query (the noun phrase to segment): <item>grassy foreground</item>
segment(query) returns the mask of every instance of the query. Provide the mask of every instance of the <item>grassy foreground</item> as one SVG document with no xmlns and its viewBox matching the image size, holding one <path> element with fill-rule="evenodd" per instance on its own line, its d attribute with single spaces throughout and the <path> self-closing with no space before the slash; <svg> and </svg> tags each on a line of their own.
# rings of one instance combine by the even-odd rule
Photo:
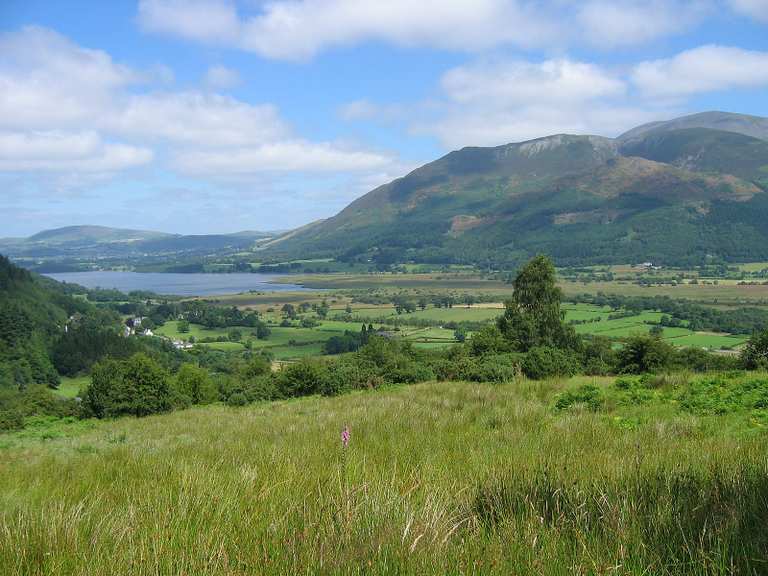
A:
<svg viewBox="0 0 768 576">
<path fill-rule="evenodd" d="M 519 382 L 502 385 L 433 383 L 333 398 L 309 398 L 237 409 L 215 406 L 138 419 L 97 422 L 72 434 L 47 434 L 46 440 L 10 436 L 0 451 L 0 564 L 3 574 L 383 574 L 765 574 L 768 570 L 768 452 L 764 428 L 743 415 L 692 416 L 669 404 L 630 406 L 608 404 L 595 413 L 579 403 L 559 413 L 553 408 L 562 391 L 588 382 L 606 389 L 611 379 L 578 378 L 567 382 Z M 340 431 L 345 424 L 352 429 L 348 450 L 341 448 Z"/>
</svg>

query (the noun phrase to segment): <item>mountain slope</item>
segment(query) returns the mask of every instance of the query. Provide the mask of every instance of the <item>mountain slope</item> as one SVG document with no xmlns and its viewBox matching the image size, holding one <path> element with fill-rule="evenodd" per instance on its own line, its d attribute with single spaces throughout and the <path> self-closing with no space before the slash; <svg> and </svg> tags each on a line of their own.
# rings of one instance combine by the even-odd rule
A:
<svg viewBox="0 0 768 576">
<path fill-rule="evenodd" d="M 554 255 L 562 265 L 653 260 L 663 263 L 697 262 L 708 255 L 730 259 L 760 259 L 768 257 L 768 142 L 732 131 L 715 130 L 707 127 L 674 129 L 661 122 L 649 129 L 637 129 L 615 140 L 593 136 L 560 135 L 492 148 L 466 148 L 449 154 L 363 196 L 335 216 L 269 243 L 267 251 L 282 255 L 330 255 L 349 260 L 373 260 L 384 264 L 405 260 L 472 263 L 488 261 L 511 266 L 540 251 Z M 681 123 L 714 122 L 723 117 L 710 114 Z M 730 128 L 738 124 L 730 114 Z M 747 123 L 760 126 L 759 119 Z"/>
</svg>

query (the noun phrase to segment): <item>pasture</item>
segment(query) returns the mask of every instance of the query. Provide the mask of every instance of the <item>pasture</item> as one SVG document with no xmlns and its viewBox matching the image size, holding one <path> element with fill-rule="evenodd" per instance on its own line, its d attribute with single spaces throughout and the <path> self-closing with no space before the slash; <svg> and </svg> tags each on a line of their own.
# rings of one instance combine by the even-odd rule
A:
<svg viewBox="0 0 768 576">
<path fill-rule="evenodd" d="M 0 565 L 8 576 L 36 575 L 263 574 L 639 574 L 680 575 L 763 573 L 768 559 L 768 496 L 765 409 L 755 408 L 754 390 L 766 392 L 766 375 L 755 374 L 735 379 L 711 376 L 660 384 L 593 378 L 500 384 L 432 383 L 326 398 L 315 397 L 234 408 L 216 405 L 139 419 L 63 422 L 41 434 L 8 433 L 0 445 Z M 347 424 L 352 431 L 348 449 L 342 448 L 339 431 Z"/>
</svg>

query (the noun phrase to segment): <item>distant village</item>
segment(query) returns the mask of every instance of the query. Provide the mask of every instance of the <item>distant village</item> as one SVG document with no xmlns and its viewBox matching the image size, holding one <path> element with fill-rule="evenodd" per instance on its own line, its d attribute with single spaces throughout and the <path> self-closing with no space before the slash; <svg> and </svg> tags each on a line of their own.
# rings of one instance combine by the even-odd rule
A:
<svg viewBox="0 0 768 576">
<path fill-rule="evenodd" d="M 142 329 L 142 323 L 145 318 L 143 317 L 134 317 L 126 320 L 123 330 L 123 337 L 129 337 L 139 335 L 149 337 L 157 337 L 169 340 L 176 349 L 181 350 L 193 349 L 194 345 L 185 341 L 177 339 L 171 339 L 161 335 L 157 335 L 149 328 Z"/>
</svg>

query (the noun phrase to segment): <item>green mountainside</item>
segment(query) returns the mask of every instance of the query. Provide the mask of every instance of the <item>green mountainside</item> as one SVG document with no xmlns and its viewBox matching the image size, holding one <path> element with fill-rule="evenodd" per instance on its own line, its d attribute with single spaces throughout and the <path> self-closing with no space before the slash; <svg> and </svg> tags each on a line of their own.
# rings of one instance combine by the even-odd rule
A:
<svg viewBox="0 0 768 576">
<path fill-rule="evenodd" d="M 0 256 L 0 390 L 6 385 L 21 387 L 34 383 L 55 386 L 58 382 L 59 377 L 50 360 L 50 353 L 54 340 L 61 335 L 71 315 L 88 310 L 88 306 L 84 301 L 75 299 L 62 291 L 56 282 L 31 274 L 27 271 L 12 264 L 7 258 Z"/>
<path fill-rule="evenodd" d="M 636 129 L 617 139 L 589 136 L 558 135 L 490 148 L 466 148 L 451 153 L 359 198 L 338 214 L 269 243 L 265 250 L 274 255 L 334 256 L 346 260 L 372 260 L 383 264 L 401 260 L 515 265 L 539 252 L 552 254 L 559 264 L 592 264 L 614 262 L 652 261 L 664 264 L 696 263 L 707 257 L 740 260 L 768 259 L 768 141 L 735 131 L 759 133 L 759 126 L 768 126 L 768 120 L 723 113 L 708 113 Z M 718 131 L 711 124 L 731 129 Z"/>
</svg>

